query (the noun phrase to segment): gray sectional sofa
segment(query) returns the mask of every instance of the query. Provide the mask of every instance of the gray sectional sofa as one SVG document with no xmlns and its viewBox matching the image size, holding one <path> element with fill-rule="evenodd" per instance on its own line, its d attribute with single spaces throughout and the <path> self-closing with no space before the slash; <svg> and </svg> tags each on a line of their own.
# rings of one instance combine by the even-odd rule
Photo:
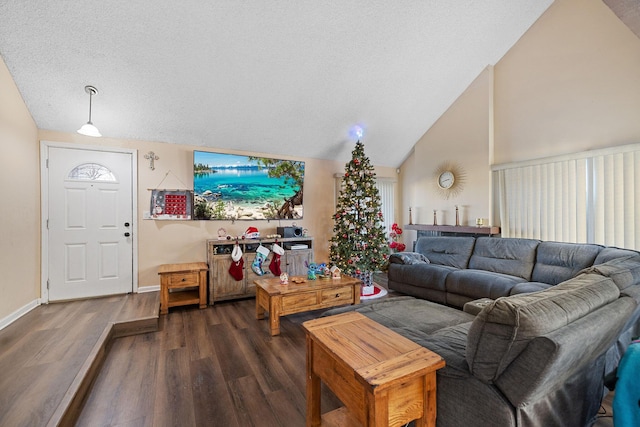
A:
<svg viewBox="0 0 640 427">
<path fill-rule="evenodd" d="M 378 302 L 329 310 L 325 315 L 356 310 L 441 355 L 447 366 L 437 372 L 437 426 L 589 426 L 597 414 L 604 391 L 604 376 L 614 369 L 633 336 L 640 333 L 640 253 L 619 248 L 518 239 L 447 237 L 421 237 L 416 244 L 416 252 L 399 254 L 393 257 L 389 270 L 389 287 L 411 295 L 395 297 Z M 477 298 L 490 298 L 490 302 L 474 315 L 460 308 Z"/>
<path fill-rule="evenodd" d="M 416 243 L 415 253 L 400 253 L 391 257 L 388 273 L 389 288 L 409 295 L 460 308 L 467 302 L 485 297 L 495 299 L 499 297 L 545 289 L 574 277 L 585 268 L 601 264 L 615 258 L 640 256 L 638 252 L 599 245 L 550 242 L 528 239 L 481 237 L 420 237 Z"/>
</svg>

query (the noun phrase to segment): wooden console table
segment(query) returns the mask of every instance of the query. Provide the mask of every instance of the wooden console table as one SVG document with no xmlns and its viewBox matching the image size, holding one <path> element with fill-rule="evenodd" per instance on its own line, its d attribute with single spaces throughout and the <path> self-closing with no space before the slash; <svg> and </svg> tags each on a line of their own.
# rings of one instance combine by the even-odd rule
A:
<svg viewBox="0 0 640 427">
<path fill-rule="evenodd" d="M 364 316 L 356 311 L 303 322 L 306 333 L 307 359 L 306 367 L 307 373 L 307 427 L 317 427 L 321 425 L 346 427 L 350 426 L 393 427 L 402 426 L 415 419 L 417 427 L 434 427 L 436 419 L 436 371 L 446 365 L 442 357 Z M 321 381 L 325 383 L 346 407 L 321 416 Z"/>
</svg>

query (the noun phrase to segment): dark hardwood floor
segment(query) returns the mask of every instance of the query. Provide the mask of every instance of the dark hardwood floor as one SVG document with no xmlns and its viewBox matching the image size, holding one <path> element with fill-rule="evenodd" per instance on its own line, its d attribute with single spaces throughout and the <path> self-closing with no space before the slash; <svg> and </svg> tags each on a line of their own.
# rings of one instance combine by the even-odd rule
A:
<svg viewBox="0 0 640 427">
<path fill-rule="evenodd" d="M 282 334 L 273 338 L 268 334 L 268 320 L 255 321 L 255 299 L 230 302 L 217 303 L 206 309 L 174 309 L 160 320 L 160 332 L 118 339 L 114 343 L 78 421 L 77 426 L 272 426 L 293 427 L 305 425 L 305 341 L 301 323 L 316 317 L 323 311 L 282 317 Z M 323 389 L 323 413 L 339 407 L 339 403 L 330 391 Z M 613 426 L 609 418 L 598 419 L 597 427 Z"/>
<path fill-rule="evenodd" d="M 223 302 L 201 310 L 195 308 L 173 308 L 167 316 L 156 317 L 157 331 L 112 339 L 105 350 L 104 362 L 95 369 L 95 380 L 82 407 L 77 412 L 77 426 L 275 426 L 292 427 L 305 425 L 306 400 L 305 367 L 305 339 L 301 324 L 305 321 L 317 317 L 322 311 L 282 317 L 280 336 L 269 336 L 267 320 L 255 321 L 255 299 Z M 140 294 L 40 306 L 0 332 L 0 427 L 66 425 L 60 414 L 89 357 L 105 334 L 105 324 L 124 322 L 114 337 L 147 330 L 150 311 L 158 315 L 158 295 Z M 323 412 L 340 407 L 340 402 L 323 386 Z M 609 395 L 605 405 L 607 412 L 597 420 L 595 427 L 613 427 Z M 142 324 L 127 324 L 126 319 L 142 319 Z"/>
<path fill-rule="evenodd" d="M 160 317 L 160 332 L 122 338 L 115 341 L 76 424 L 80 426 L 304 426 L 306 406 L 305 357 L 305 337 L 300 323 L 318 316 L 320 311 L 282 317 L 280 336 L 270 337 L 268 330 L 268 320 L 255 320 L 255 299 L 222 302 L 202 310 L 187 308 L 172 309 L 168 315 Z M 325 388 L 322 399 L 324 412 L 340 407 L 339 401 Z"/>
<path fill-rule="evenodd" d="M 0 331 L 0 426 L 30 426 L 63 425 L 74 418 L 90 383 L 85 379 L 94 377 L 112 338 L 129 334 L 158 329 L 158 311 L 159 297 L 156 293 L 122 295 L 104 298 L 44 305 L 37 307 Z"/>
</svg>

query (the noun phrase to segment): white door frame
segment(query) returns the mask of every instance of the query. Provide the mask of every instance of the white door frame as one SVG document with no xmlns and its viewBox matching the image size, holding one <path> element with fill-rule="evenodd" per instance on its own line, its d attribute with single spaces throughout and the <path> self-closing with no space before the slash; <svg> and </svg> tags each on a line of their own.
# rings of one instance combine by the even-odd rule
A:
<svg viewBox="0 0 640 427">
<path fill-rule="evenodd" d="M 40 303 L 47 304 L 49 301 L 48 284 L 49 270 L 49 262 L 48 255 L 49 251 L 48 230 L 47 226 L 49 202 L 49 195 L 48 191 L 49 185 L 48 169 L 46 165 L 48 149 L 51 148 L 84 149 L 88 150 L 131 154 L 132 158 L 132 215 L 132 247 L 133 269 L 132 273 L 133 287 L 133 292 L 137 294 L 138 288 L 138 208 L 137 203 L 138 199 L 137 168 L 137 150 L 114 147 L 83 145 L 68 143 L 45 141 L 40 141 L 40 166 L 41 188 L 41 293 Z"/>
</svg>

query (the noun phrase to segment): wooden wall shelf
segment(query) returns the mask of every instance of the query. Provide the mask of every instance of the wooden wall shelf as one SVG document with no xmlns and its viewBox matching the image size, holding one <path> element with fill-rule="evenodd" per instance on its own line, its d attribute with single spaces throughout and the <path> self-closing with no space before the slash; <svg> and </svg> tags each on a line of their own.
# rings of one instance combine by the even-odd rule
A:
<svg viewBox="0 0 640 427">
<path fill-rule="evenodd" d="M 457 234 L 480 235 L 484 235 L 491 236 L 500 234 L 500 227 L 494 226 L 487 227 L 465 226 L 443 225 L 412 224 L 411 224 L 403 225 L 405 230 L 427 231 L 442 234 Z"/>
</svg>

